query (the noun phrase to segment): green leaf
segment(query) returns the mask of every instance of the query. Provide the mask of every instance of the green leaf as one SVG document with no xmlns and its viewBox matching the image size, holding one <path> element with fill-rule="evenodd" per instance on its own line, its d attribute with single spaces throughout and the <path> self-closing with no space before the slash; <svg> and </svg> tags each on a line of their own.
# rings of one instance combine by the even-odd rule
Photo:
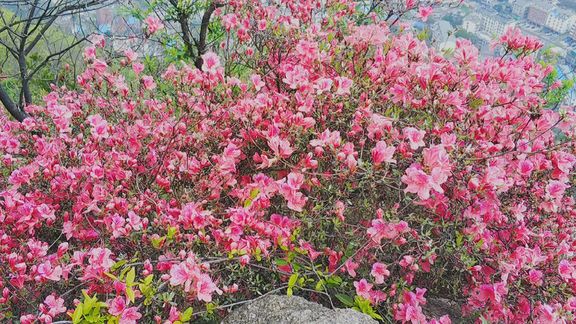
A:
<svg viewBox="0 0 576 324">
<path fill-rule="evenodd" d="M 88 315 L 92 309 L 95 304 L 95 302 L 98 300 L 88 297 L 86 297 L 84 302 L 83 305 L 83 313 L 84 315 Z"/>
<path fill-rule="evenodd" d="M 166 238 L 165 236 L 161 236 L 163 237 L 156 238 L 152 238 L 151 241 L 153 247 L 157 249 L 160 249 L 164 242 L 165 242 Z"/>
<path fill-rule="evenodd" d="M 126 285 L 128 286 L 132 286 L 134 282 L 135 276 L 135 268 L 133 267 L 131 267 L 127 275 L 126 280 Z"/>
<path fill-rule="evenodd" d="M 126 294 L 131 302 L 134 302 L 135 298 L 135 294 L 132 288 L 127 286 L 126 289 Z"/>
<path fill-rule="evenodd" d="M 111 267 L 111 270 L 112 272 L 118 269 L 123 266 L 123 265 L 127 263 L 127 261 L 125 260 L 121 260 L 117 262 Z"/>
<path fill-rule="evenodd" d="M 72 316 L 72 322 L 75 324 L 75 323 L 79 323 L 83 315 L 83 304 L 81 303 L 79 303 L 76 308 Z"/>
<path fill-rule="evenodd" d="M 334 276 L 334 275 L 326 278 L 326 283 L 330 285 L 336 286 L 340 286 L 342 284 L 343 280 L 338 276 Z"/>
<path fill-rule="evenodd" d="M 191 318 L 193 313 L 193 309 L 192 307 L 188 307 L 184 312 L 180 314 L 180 321 L 185 322 L 191 321 L 190 320 Z"/>
<path fill-rule="evenodd" d="M 104 274 L 113 280 L 117 280 L 118 278 L 114 275 L 110 273 L 106 272 Z"/>
<path fill-rule="evenodd" d="M 335 33 L 329 33 L 327 37 L 327 41 L 330 42 L 333 40 L 335 35 L 333 34 Z"/>
<path fill-rule="evenodd" d="M 101 302 L 97 302 L 92 312 L 92 316 L 97 316 L 98 318 L 100 314 L 100 310 L 102 306 L 102 303 Z"/>
<path fill-rule="evenodd" d="M 457 247 L 461 247 L 463 242 L 463 235 L 459 232 L 457 232 L 456 235 L 456 245 Z"/>
<path fill-rule="evenodd" d="M 292 296 L 293 294 L 293 289 L 290 287 L 288 287 L 287 290 L 287 296 Z"/>
<path fill-rule="evenodd" d="M 476 109 L 484 104 L 484 100 L 481 98 L 476 98 L 472 100 L 469 105 L 472 109 Z"/>
<path fill-rule="evenodd" d="M 379 320 L 383 320 L 382 316 L 377 313 L 373 311 L 373 313 L 372 311 L 369 315 L 373 318 Z"/>
<path fill-rule="evenodd" d="M 277 266 L 284 266 L 289 264 L 286 260 L 282 259 L 275 259 L 275 262 Z"/>
<path fill-rule="evenodd" d="M 291 288 L 295 285 L 299 276 L 298 273 L 295 273 L 291 275 L 288 282 L 288 287 Z"/>
<path fill-rule="evenodd" d="M 206 311 L 208 314 L 212 314 L 217 307 L 214 303 L 209 303 L 207 304 L 206 305 Z"/>
<path fill-rule="evenodd" d="M 354 306 L 354 300 L 350 296 L 342 294 L 336 294 L 335 297 L 343 304 L 348 307 L 350 307 Z"/>
<path fill-rule="evenodd" d="M 170 240 L 172 240 L 177 232 L 178 228 L 176 227 L 172 227 L 172 226 L 168 228 L 167 234 L 167 238 Z"/>
<path fill-rule="evenodd" d="M 318 281 L 315 286 L 315 290 L 317 291 L 321 291 L 323 290 L 325 281 L 322 279 Z"/>
<path fill-rule="evenodd" d="M 150 285 L 152 283 L 154 276 L 155 275 L 151 274 L 147 276 L 144 280 L 144 284 L 146 285 Z"/>
<path fill-rule="evenodd" d="M 250 195 L 250 199 L 254 199 L 258 196 L 260 192 L 259 188 L 255 188 L 251 190 Z"/>
</svg>

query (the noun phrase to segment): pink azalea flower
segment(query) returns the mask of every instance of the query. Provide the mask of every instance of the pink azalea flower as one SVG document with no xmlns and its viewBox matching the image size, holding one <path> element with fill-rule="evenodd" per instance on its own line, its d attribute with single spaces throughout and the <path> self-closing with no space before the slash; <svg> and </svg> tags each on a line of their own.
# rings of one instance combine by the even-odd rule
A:
<svg viewBox="0 0 576 324">
<path fill-rule="evenodd" d="M 266 30 L 268 24 L 267 20 L 263 19 L 262 19 L 258 21 L 257 26 L 257 27 L 259 31 L 263 31 Z"/>
<path fill-rule="evenodd" d="M 224 27 L 227 31 L 231 31 L 230 30 L 238 27 L 239 23 L 239 21 L 237 15 L 233 13 L 232 13 L 222 16 L 222 22 Z"/>
<path fill-rule="evenodd" d="M 142 81 L 145 89 L 148 90 L 152 90 L 156 88 L 156 84 L 152 76 L 147 76 L 147 75 L 142 77 Z"/>
<path fill-rule="evenodd" d="M 262 80 L 261 76 L 257 74 L 252 74 L 250 78 L 256 90 L 256 91 L 260 91 L 265 85 L 265 84 Z"/>
<path fill-rule="evenodd" d="M 138 307 L 129 307 L 131 308 L 126 308 L 121 315 L 119 322 L 119 324 L 137 324 L 137 320 L 139 320 L 142 316 L 138 311 Z"/>
<path fill-rule="evenodd" d="M 480 286 L 478 298 L 482 301 L 489 301 L 493 303 L 499 303 L 502 301 L 502 297 L 508 293 L 508 289 L 505 283 L 500 282 L 493 284 L 484 284 Z"/>
<path fill-rule="evenodd" d="M 534 168 L 534 164 L 528 159 L 527 159 L 519 162 L 518 169 L 519 174 L 523 175 L 524 176 L 529 177 L 532 172 Z"/>
<path fill-rule="evenodd" d="M 47 308 L 47 314 L 51 316 L 52 318 L 55 317 L 60 314 L 65 313 L 67 309 L 64 305 L 64 300 L 61 298 L 56 298 L 55 295 L 51 294 L 46 297 L 44 301 L 44 304 Z"/>
<path fill-rule="evenodd" d="M 104 139 L 109 137 L 108 129 L 108 125 L 107 121 L 102 118 L 99 114 L 95 114 L 97 115 L 92 115 L 87 118 L 88 123 L 92 126 L 92 134 L 95 138 L 100 139 Z"/>
<path fill-rule="evenodd" d="M 98 74 L 102 74 L 107 71 L 106 70 L 108 66 L 107 63 L 101 60 L 97 59 L 96 58 L 92 64 L 92 66 L 93 70 Z"/>
<path fill-rule="evenodd" d="M 417 166 L 413 165 L 406 170 L 405 176 L 404 174 L 401 179 L 403 183 L 407 184 L 407 186 L 404 190 L 405 192 L 414 193 L 418 195 L 420 199 L 425 200 L 430 198 L 430 191 L 433 190 L 440 193 L 444 192 L 441 186 L 447 179 L 447 175 L 438 168 L 434 168 L 432 176 L 428 175 Z"/>
<path fill-rule="evenodd" d="M 163 28 L 164 28 L 164 26 L 162 22 L 156 17 L 152 15 L 151 15 L 144 19 L 144 23 L 145 23 L 148 35 L 152 35 Z"/>
<path fill-rule="evenodd" d="M 389 223 L 381 219 L 374 219 L 371 223 L 371 227 L 367 231 L 368 234 L 372 239 L 375 243 L 380 244 L 382 239 L 394 239 L 400 235 L 409 231 L 409 225 L 405 221 L 401 221 L 397 223 Z"/>
<path fill-rule="evenodd" d="M 542 271 L 531 269 L 529 272 L 528 280 L 533 284 L 537 286 L 539 286 L 543 284 L 543 279 L 542 281 L 543 275 Z"/>
<path fill-rule="evenodd" d="M 385 279 L 386 278 L 390 275 L 390 271 L 388 270 L 386 265 L 382 263 L 377 262 L 372 265 L 371 275 L 375 278 L 375 283 L 378 284 L 383 284 Z"/>
<path fill-rule="evenodd" d="M 200 205 L 196 203 L 187 203 L 182 209 L 179 220 L 183 223 L 185 229 L 193 228 L 197 229 L 201 229 L 207 226 L 209 222 L 210 212 L 202 210 Z"/>
<path fill-rule="evenodd" d="M 109 306 L 108 311 L 111 315 L 118 316 L 122 314 L 126 308 L 126 302 L 124 298 L 119 296 L 115 298 L 110 302 L 109 301 Z"/>
<path fill-rule="evenodd" d="M 104 48 L 105 46 L 105 38 L 103 35 L 99 34 L 93 34 L 89 37 L 89 41 L 97 47 Z"/>
<path fill-rule="evenodd" d="M 85 59 L 88 60 L 94 60 L 96 57 L 96 48 L 93 46 L 88 46 L 90 47 L 86 47 L 83 54 Z"/>
<path fill-rule="evenodd" d="M 285 78 L 283 78 L 283 82 L 289 85 L 291 89 L 297 89 L 303 86 L 308 84 L 309 73 L 305 68 L 300 65 L 295 65 L 285 73 Z"/>
<path fill-rule="evenodd" d="M 370 293 L 372 289 L 373 285 L 368 283 L 366 279 L 362 279 L 359 281 L 354 281 L 353 285 L 356 289 L 356 293 L 357 295 L 369 300 L 371 296 Z"/>
<path fill-rule="evenodd" d="M 47 279 L 54 281 L 59 281 L 61 278 L 63 272 L 61 267 L 57 265 L 54 269 L 49 261 L 45 261 L 45 262 L 39 265 L 37 270 L 39 275 L 44 278 Z"/>
<path fill-rule="evenodd" d="M 559 262 L 558 271 L 558 272 L 563 279 L 568 280 L 572 279 L 576 279 L 576 267 L 567 260 L 565 259 L 564 259 Z"/>
<path fill-rule="evenodd" d="M 290 146 L 290 142 L 286 140 L 282 139 L 277 136 L 274 136 L 268 140 L 268 145 L 272 150 L 275 154 L 276 156 L 284 158 L 289 158 L 295 150 Z"/>
<path fill-rule="evenodd" d="M 429 6 L 420 6 L 418 15 L 421 20 L 425 22 L 427 21 L 433 10 L 433 8 Z"/>
<path fill-rule="evenodd" d="M 337 95 L 345 95 L 350 94 L 350 91 L 353 84 L 352 80 L 346 77 L 336 77 L 335 80 L 335 84 L 336 82 L 337 89 L 335 93 Z"/>
<path fill-rule="evenodd" d="M 137 60 L 138 56 L 138 54 L 132 50 L 130 49 L 126 49 L 125 51 L 124 49 L 124 54 L 126 58 L 127 58 L 129 63 L 135 62 Z"/>
<path fill-rule="evenodd" d="M 203 64 L 202 67 L 202 71 L 206 72 L 210 74 L 216 74 L 221 67 L 219 58 L 215 53 L 211 52 L 207 52 L 206 54 L 202 55 Z"/>
<path fill-rule="evenodd" d="M 412 150 L 416 150 L 420 147 L 421 147 L 425 146 L 424 139 L 426 132 L 422 130 L 422 131 L 412 127 L 407 127 L 403 129 L 403 134 L 405 138 L 409 140 L 410 147 Z"/>
<path fill-rule="evenodd" d="M 546 187 L 546 192 L 549 198 L 557 199 L 562 198 L 566 189 L 570 188 L 570 186 L 561 181 L 553 180 L 554 181 L 550 181 Z"/>
<path fill-rule="evenodd" d="M 144 70 L 144 65 L 142 63 L 138 62 L 133 62 L 132 67 L 135 74 L 138 75 Z"/>
<path fill-rule="evenodd" d="M 345 219 L 344 213 L 346 208 L 343 202 L 341 201 L 337 201 L 335 204 L 335 213 L 337 217 L 340 221 L 344 221 Z"/>
<path fill-rule="evenodd" d="M 325 92 L 329 92 L 331 90 L 333 82 L 332 79 L 328 78 L 321 78 L 317 80 L 316 81 L 314 87 L 317 91 L 318 96 L 319 95 Z"/>
<path fill-rule="evenodd" d="M 170 272 L 170 284 L 173 286 L 177 286 L 184 285 L 184 292 L 194 292 L 198 300 L 209 302 L 212 300 L 212 295 L 214 292 L 221 294 L 221 290 L 216 286 L 208 275 L 201 272 L 200 265 L 197 264 L 190 258 L 179 264 L 172 265 Z"/>
<path fill-rule="evenodd" d="M 387 146 L 386 142 L 380 140 L 376 145 L 371 151 L 372 155 L 372 159 L 375 165 L 379 165 L 384 162 L 389 163 L 394 163 L 397 161 L 393 158 L 396 148 L 392 146 Z"/>
<path fill-rule="evenodd" d="M 356 274 L 356 269 L 360 266 L 359 264 L 355 262 L 350 259 L 348 259 L 345 263 L 344 265 L 346 270 L 351 277 L 355 277 L 357 273 Z"/>
<path fill-rule="evenodd" d="M 197 299 L 208 303 L 212 301 L 212 294 L 215 292 L 221 293 L 217 287 L 213 282 L 209 276 L 205 274 L 199 276 L 196 282 L 196 287 Z"/>
</svg>

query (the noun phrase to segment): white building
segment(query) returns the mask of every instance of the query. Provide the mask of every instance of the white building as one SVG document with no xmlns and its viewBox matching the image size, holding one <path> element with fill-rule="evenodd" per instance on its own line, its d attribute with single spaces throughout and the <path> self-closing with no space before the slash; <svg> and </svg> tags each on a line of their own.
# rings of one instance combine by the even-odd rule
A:
<svg viewBox="0 0 576 324">
<path fill-rule="evenodd" d="M 441 50 L 444 49 L 455 49 L 455 41 L 456 39 L 454 33 L 455 31 L 453 27 L 447 20 L 441 20 L 436 22 L 432 25 L 430 29 L 433 43 L 436 48 Z"/>
<path fill-rule="evenodd" d="M 482 30 L 489 35 L 494 36 L 499 36 L 503 34 L 507 28 L 511 27 L 516 25 L 516 23 L 505 18 L 499 15 L 488 15 L 488 14 L 482 17 Z"/>
<path fill-rule="evenodd" d="M 567 11 L 561 12 L 557 9 L 549 12 L 546 22 L 546 27 L 547 27 L 557 33 L 562 34 L 571 31 L 573 27 L 576 22 L 576 15 L 572 12 Z"/>
<path fill-rule="evenodd" d="M 497 0 L 483 0 L 483 2 L 491 6 L 492 6 L 496 5 L 499 1 Z"/>
<path fill-rule="evenodd" d="M 462 28 L 467 32 L 471 33 L 475 33 L 481 30 L 482 24 L 482 19 L 479 15 L 475 14 L 471 14 L 463 18 L 462 23 Z"/>
<path fill-rule="evenodd" d="M 512 13 L 519 16 L 523 18 L 525 18 L 527 14 L 528 8 L 530 6 L 533 4 L 533 1 L 527 0 L 511 0 L 510 4 L 511 4 L 512 9 Z"/>
</svg>

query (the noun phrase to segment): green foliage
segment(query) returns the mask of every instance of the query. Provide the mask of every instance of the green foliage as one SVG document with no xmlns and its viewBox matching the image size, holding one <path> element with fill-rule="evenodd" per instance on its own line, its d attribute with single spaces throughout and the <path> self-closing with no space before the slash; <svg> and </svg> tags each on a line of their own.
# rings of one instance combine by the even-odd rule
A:
<svg viewBox="0 0 576 324">
<path fill-rule="evenodd" d="M 574 87 L 576 80 L 576 78 L 561 80 L 558 71 L 555 67 L 547 77 L 543 80 L 548 90 L 543 97 L 546 101 L 546 108 L 556 108 L 566 97 Z M 544 53 L 543 56 L 549 55 Z M 558 82 L 560 83 L 558 87 Z"/>
<path fill-rule="evenodd" d="M 354 300 L 354 305 L 352 308 L 363 313 L 368 315 L 375 319 L 379 320 L 383 320 L 383 317 L 376 312 L 373 308 L 369 300 L 366 299 L 359 296 L 356 296 Z"/>
<path fill-rule="evenodd" d="M 72 314 L 72 324 L 104 323 L 110 320 L 110 316 L 102 312 L 107 306 L 106 302 L 99 301 L 96 294 L 92 297 L 88 295 L 86 291 L 82 291 L 83 297 L 84 297 L 83 301 L 78 304 L 76 308 Z"/>
<path fill-rule="evenodd" d="M 75 76 L 71 71 L 67 71 L 63 68 L 67 65 L 76 66 L 79 72 L 82 68 L 83 63 L 81 59 L 81 48 L 75 47 L 57 60 L 52 60 L 47 64 L 39 69 L 30 81 L 29 84 L 34 101 L 38 101 L 51 91 L 51 84 L 63 85 L 70 89 L 75 89 Z M 50 54 L 77 41 L 75 37 L 53 25 L 48 30 L 44 35 L 42 40 L 36 44 L 32 50 L 26 57 L 26 64 L 28 68 L 28 73 L 32 73 L 39 65 L 43 63 Z M 7 91 L 10 96 L 17 102 L 20 95 L 22 83 L 18 62 L 4 46 L 0 46 L 0 82 Z M 4 20 L 9 21 L 13 17 L 13 13 L 3 7 Z M 6 43 L 11 44 L 7 31 L 0 34 L 0 39 Z M 42 28 L 38 28 L 35 33 L 30 33 L 28 38 L 33 39 Z M 3 21 L 0 21 L 0 28 L 4 27 Z M 14 29 L 18 33 L 22 27 Z"/>
</svg>

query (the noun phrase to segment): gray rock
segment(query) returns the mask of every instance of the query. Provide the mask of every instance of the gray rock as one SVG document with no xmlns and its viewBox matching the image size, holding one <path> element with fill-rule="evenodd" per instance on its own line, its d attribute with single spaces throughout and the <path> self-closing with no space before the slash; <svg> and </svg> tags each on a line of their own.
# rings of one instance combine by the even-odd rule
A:
<svg viewBox="0 0 576 324">
<path fill-rule="evenodd" d="M 468 323 L 472 321 L 466 321 L 462 316 L 461 310 L 461 306 L 455 301 L 444 298 L 439 298 L 429 297 L 426 304 L 422 307 L 425 315 L 432 318 L 439 318 L 444 315 L 448 315 L 450 318 L 453 324 Z"/>
<path fill-rule="evenodd" d="M 301 297 L 293 296 L 292 297 L 275 295 L 269 295 L 241 307 L 232 311 L 230 315 L 223 320 L 222 324 L 376 324 L 377 322 L 369 316 L 351 309 L 330 309 L 316 303 L 310 302 Z"/>
</svg>

